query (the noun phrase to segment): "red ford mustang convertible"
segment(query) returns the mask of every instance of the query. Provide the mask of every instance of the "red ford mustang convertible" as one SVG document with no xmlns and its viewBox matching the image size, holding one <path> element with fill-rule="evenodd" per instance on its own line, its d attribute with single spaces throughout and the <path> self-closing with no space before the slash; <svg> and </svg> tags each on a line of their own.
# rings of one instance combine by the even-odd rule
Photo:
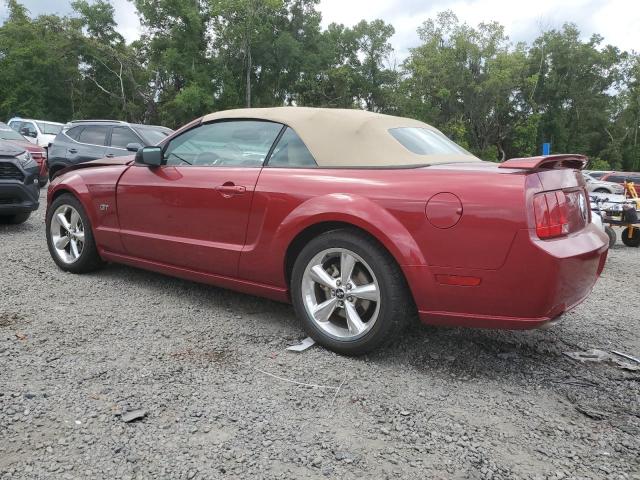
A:
<svg viewBox="0 0 640 480">
<path fill-rule="evenodd" d="M 592 225 L 581 169 L 587 160 L 575 154 L 509 160 L 499 165 L 479 160 L 428 125 L 418 121 L 360 111 L 304 108 L 243 109 L 212 114 L 190 123 L 157 146 L 141 149 L 134 157 L 103 160 L 72 166 L 50 183 L 46 220 L 48 247 L 55 262 L 61 269 L 77 273 L 93 270 L 108 260 L 291 303 L 308 333 L 321 344 L 343 354 L 362 354 L 382 344 L 417 312 L 424 323 L 489 328 L 530 329 L 549 323 L 586 298 L 605 264 L 608 243 L 606 235 Z"/>
</svg>

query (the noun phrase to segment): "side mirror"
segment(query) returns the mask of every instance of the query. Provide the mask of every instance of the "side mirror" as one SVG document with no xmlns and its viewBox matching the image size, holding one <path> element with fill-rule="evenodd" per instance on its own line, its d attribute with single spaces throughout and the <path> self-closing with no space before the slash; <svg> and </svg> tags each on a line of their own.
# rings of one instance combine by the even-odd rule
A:
<svg viewBox="0 0 640 480">
<path fill-rule="evenodd" d="M 135 158 L 135 163 L 140 165 L 144 165 L 152 167 L 156 167 L 162 165 L 162 150 L 160 147 L 153 146 L 149 147 L 145 147 L 137 150 Z"/>
<path fill-rule="evenodd" d="M 126 149 L 131 152 L 136 152 L 144 146 L 138 143 L 130 143 L 126 145 Z"/>
</svg>

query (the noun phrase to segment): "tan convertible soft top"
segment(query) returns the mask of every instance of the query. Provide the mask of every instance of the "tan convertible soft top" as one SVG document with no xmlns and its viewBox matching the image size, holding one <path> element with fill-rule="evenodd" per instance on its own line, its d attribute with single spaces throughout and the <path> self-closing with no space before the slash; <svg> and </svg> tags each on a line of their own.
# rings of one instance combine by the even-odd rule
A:
<svg viewBox="0 0 640 480">
<path fill-rule="evenodd" d="M 359 110 L 295 107 L 279 107 L 229 110 L 213 113 L 203 117 L 203 122 L 230 119 L 259 119 L 281 123 L 290 127 L 300 136 L 320 166 L 325 167 L 384 167 L 430 165 L 455 162 L 480 161 L 476 157 L 469 155 L 421 155 L 413 153 L 405 147 L 389 133 L 390 128 L 415 127 L 438 131 L 429 125 L 416 120 L 380 114 Z"/>
</svg>

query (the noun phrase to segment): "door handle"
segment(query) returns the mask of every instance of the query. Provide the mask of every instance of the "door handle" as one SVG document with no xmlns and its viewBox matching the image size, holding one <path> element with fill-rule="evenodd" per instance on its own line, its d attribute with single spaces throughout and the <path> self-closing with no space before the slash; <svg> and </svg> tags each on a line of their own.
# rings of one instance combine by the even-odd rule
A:
<svg viewBox="0 0 640 480">
<path fill-rule="evenodd" d="M 228 182 L 224 184 L 216 187 L 216 190 L 221 193 L 224 197 L 228 198 L 234 195 L 238 195 L 246 193 L 246 187 L 244 186 L 236 185 L 231 182 Z"/>
<path fill-rule="evenodd" d="M 67 151 L 69 151 L 69 153 L 73 153 L 73 154 L 77 153 L 77 149 L 73 148 L 71 148 Z"/>
<path fill-rule="evenodd" d="M 113 158 L 114 156 L 114 154 L 112 153 L 108 153 L 110 154 L 106 154 L 105 157 L 108 158 Z"/>
</svg>

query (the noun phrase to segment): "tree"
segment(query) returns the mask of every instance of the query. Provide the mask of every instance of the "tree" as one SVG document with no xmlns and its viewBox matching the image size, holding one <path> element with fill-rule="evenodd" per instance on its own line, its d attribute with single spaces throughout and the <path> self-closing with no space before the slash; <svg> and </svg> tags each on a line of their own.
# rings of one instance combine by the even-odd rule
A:
<svg viewBox="0 0 640 480">
<path fill-rule="evenodd" d="M 613 90 L 619 85 L 621 53 L 612 46 L 601 47 L 602 37 L 594 35 L 585 43 L 580 38 L 580 33 L 575 25 L 566 23 L 560 31 L 553 30 L 543 33 L 533 44 L 529 52 L 529 73 L 536 76 L 535 88 L 530 97 L 530 104 L 533 112 L 541 116 L 537 142 L 550 141 L 557 152 L 578 152 L 601 156 L 614 166 L 620 163 L 615 140 L 607 131 L 614 111 Z"/>
<path fill-rule="evenodd" d="M 461 23 L 450 10 L 439 14 L 435 20 L 428 20 L 418 31 L 423 44 L 413 49 L 404 66 L 406 81 L 403 89 L 406 95 L 405 107 L 409 114 L 442 127 L 444 131 L 482 157 L 493 160 L 504 160 L 511 151 L 510 140 L 515 130 L 526 128 L 528 112 L 523 96 L 527 83 L 525 72 L 527 56 L 521 44 L 513 51 L 504 32 L 504 28 L 496 23 L 482 24 L 476 29 Z"/>
<path fill-rule="evenodd" d="M 511 44 L 502 25 L 492 22 L 471 26 L 462 22 L 450 11 L 441 12 L 418 28 L 420 41 L 400 67 L 396 68 L 391 40 L 395 28 L 382 20 L 362 21 L 351 27 L 334 23 L 323 29 L 317 0 L 134 0 L 143 29 L 142 38 L 129 44 L 118 32 L 111 0 L 74 0 L 72 16 L 44 15 L 33 18 L 19 0 L 5 0 L 9 13 L 0 28 L 0 117 L 19 115 L 63 121 L 91 117 L 112 118 L 177 127 L 208 112 L 246 106 L 266 107 L 287 105 L 356 108 L 417 118 L 432 124 L 466 148 L 485 159 L 499 161 L 511 157 L 539 154 L 542 142 L 550 141 L 554 152 L 574 152 L 592 156 L 594 166 L 640 171 L 640 56 L 605 44 L 598 34 L 585 41 L 575 25 L 567 24 L 560 29 L 544 31 L 531 44 Z"/>
<path fill-rule="evenodd" d="M 127 45 L 124 39 L 116 30 L 117 25 L 114 18 L 114 7 L 104 0 L 97 0 L 90 4 L 85 0 L 75 0 L 72 5 L 85 32 L 76 34 L 74 39 L 79 49 L 79 70 L 83 81 L 77 86 L 83 99 L 79 113 L 82 117 L 104 117 L 135 121 L 144 120 L 145 104 L 149 99 L 146 84 L 147 78 L 133 48 Z"/>
<path fill-rule="evenodd" d="M 71 38 L 80 32 L 80 25 L 75 20 L 54 15 L 41 16 L 34 20 L 29 17 L 27 9 L 15 0 L 9 0 L 7 4 L 9 12 L 8 18 L 0 28 L 0 117 L 5 118 L 17 115 L 46 118 L 53 120 L 66 120 L 73 116 L 75 105 L 73 95 L 73 86 L 79 79 L 77 49 Z"/>
</svg>

